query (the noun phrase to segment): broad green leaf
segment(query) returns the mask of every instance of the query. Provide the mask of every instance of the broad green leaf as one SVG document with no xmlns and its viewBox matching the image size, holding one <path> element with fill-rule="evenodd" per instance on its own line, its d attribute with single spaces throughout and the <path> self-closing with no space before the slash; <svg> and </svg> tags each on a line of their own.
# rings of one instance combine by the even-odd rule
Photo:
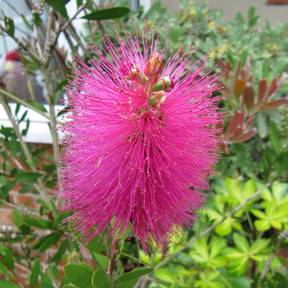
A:
<svg viewBox="0 0 288 288">
<path fill-rule="evenodd" d="M 264 219 L 262 220 L 257 220 L 254 222 L 255 226 L 258 231 L 265 231 L 269 229 L 270 227 L 270 225 L 269 220 Z"/>
<path fill-rule="evenodd" d="M 109 288 L 110 286 L 110 281 L 106 272 L 102 268 L 98 268 L 93 274 L 92 279 L 92 284 L 94 288 Z"/>
<path fill-rule="evenodd" d="M 82 18 L 89 20 L 106 20 L 119 18 L 125 16 L 129 14 L 130 10 L 129 8 L 125 7 L 113 7 L 115 8 L 110 8 L 98 10 L 84 16 Z"/>
<path fill-rule="evenodd" d="M 231 233 L 232 231 L 232 225 L 234 220 L 230 217 L 229 217 L 226 219 L 215 228 L 215 232 L 219 235 L 221 236 L 225 236 Z"/>
<path fill-rule="evenodd" d="M 102 268 L 105 270 L 107 270 L 109 261 L 109 258 L 107 256 L 97 253 L 94 252 L 93 255 L 97 262 L 101 267 Z"/>
<path fill-rule="evenodd" d="M 69 264 L 64 267 L 64 269 L 65 275 L 70 282 L 80 288 L 92 288 L 92 277 L 93 273 L 86 267 L 82 265 L 76 264 Z"/>
</svg>

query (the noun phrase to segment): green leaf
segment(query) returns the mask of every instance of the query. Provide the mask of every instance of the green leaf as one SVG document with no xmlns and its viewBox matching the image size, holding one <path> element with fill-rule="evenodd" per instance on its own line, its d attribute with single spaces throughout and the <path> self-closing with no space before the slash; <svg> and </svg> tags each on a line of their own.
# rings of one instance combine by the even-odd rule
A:
<svg viewBox="0 0 288 288">
<path fill-rule="evenodd" d="M 19 228 L 24 222 L 23 215 L 18 211 L 20 210 L 14 209 L 13 208 L 12 216 L 12 220 L 15 225 Z"/>
<path fill-rule="evenodd" d="M 141 268 L 139 269 L 134 269 L 133 271 L 123 274 L 116 279 L 115 284 L 116 288 L 127 288 L 131 287 L 132 288 L 139 278 L 140 277 L 153 271 L 153 269 L 151 268 Z"/>
<path fill-rule="evenodd" d="M 42 177 L 42 174 L 35 172 L 29 172 L 18 170 L 15 176 L 17 179 L 17 181 L 30 182 L 35 182 L 41 175 Z"/>
<path fill-rule="evenodd" d="M 53 222 L 43 219 L 31 217 L 25 216 L 23 218 L 25 224 L 30 226 L 39 228 L 44 229 L 52 229 L 53 227 Z"/>
<path fill-rule="evenodd" d="M 14 268 L 14 259 L 13 254 L 9 248 L 8 247 L 4 247 L 0 252 L 0 255 L 2 259 L 1 260 L 3 263 L 9 270 L 13 270 Z"/>
<path fill-rule="evenodd" d="M 6 30 L 9 36 L 13 37 L 14 36 L 15 28 L 13 20 L 10 17 L 4 16 L 4 22 Z"/>
<path fill-rule="evenodd" d="M 43 252 L 50 248 L 52 246 L 56 244 L 59 239 L 60 239 L 61 235 L 59 232 L 54 232 L 44 237 L 36 244 L 36 248 L 40 249 L 39 250 L 39 252 Z"/>
<path fill-rule="evenodd" d="M 260 16 L 256 15 L 256 10 L 254 6 L 251 6 L 248 11 L 248 26 L 250 29 L 254 27 L 257 24 L 259 17 Z"/>
<path fill-rule="evenodd" d="M 240 235 L 241 234 L 234 233 L 233 236 L 233 240 L 238 249 L 243 252 L 247 252 L 249 249 L 249 244 L 247 240 L 244 236 Z"/>
<path fill-rule="evenodd" d="M 61 259 L 64 254 L 65 254 L 66 250 L 68 247 L 68 241 L 66 240 L 64 240 L 61 244 L 58 250 L 55 254 L 52 259 L 52 262 L 54 262 L 58 263 Z"/>
<path fill-rule="evenodd" d="M 93 255 L 97 262 L 101 267 L 102 268 L 105 270 L 107 270 L 109 261 L 109 258 L 107 256 L 97 253 L 94 252 Z"/>
<path fill-rule="evenodd" d="M 54 288 L 53 285 L 52 281 L 46 274 L 42 274 L 41 277 L 41 281 L 40 288 Z"/>
<path fill-rule="evenodd" d="M 254 242 L 249 250 L 252 254 L 258 254 L 264 251 L 269 246 L 270 242 L 270 240 L 268 239 L 259 239 Z"/>
<path fill-rule="evenodd" d="M 0 287 L 3 288 L 19 288 L 19 286 L 12 282 L 3 280 L 0 280 Z"/>
<path fill-rule="evenodd" d="M 176 276 L 175 273 L 172 272 L 173 268 L 171 265 L 170 267 L 160 268 L 155 270 L 154 273 L 155 277 L 160 280 L 170 283 L 176 283 L 178 281 Z"/>
<path fill-rule="evenodd" d="M 231 233 L 232 231 L 232 229 L 233 219 L 229 217 L 229 218 L 226 219 L 215 228 L 215 232 L 219 235 L 221 236 L 225 236 Z"/>
<path fill-rule="evenodd" d="M 38 111 L 44 112 L 48 112 L 47 111 L 44 105 L 43 105 L 39 102 L 35 100 L 28 100 L 27 102 L 32 106 Z"/>
<path fill-rule="evenodd" d="M 64 267 L 64 271 L 66 276 L 70 282 L 78 287 L 83 288 L 92 288 L 92 272 L 86 267 L 82 265 L 76 264 L 69 264 Z"/>
<path fill-rule="evenodd" d="M 63 17 L 68 18 L 68 16 L 67 11 L 65 5 L 66 7 L 66 4 L 70 1 L 64 0 L 45 0 L 48 5 L 52 7 L 55 11 L 59 12 Z"/>
<path fill-rule="evenodd" d="M 130 9 L 126 7 L 115 7 L 113 8 L 103 9 L 95 11 L 82 17 L 83 18 L 89 20 L 106 20 L 119 18 L 127 15 L 130 13 Z"/>
<path fill-rule="evenodd" d="M 30 277 L 30 287 L 32 287 L 36 286 L 38 279 L 39 276 L 41 271 L 40 260 L 38 259 L 36 259 L 33 264 L 32 267 Z"/>
<path fill-rule="evenodd" d="M 98 288 L 109 288 L 110 286 L 110 281 L 106 272 L 102 268 L 98 268 L 93 274 L 92 279 L 92 283 L 93 287 Z"/>
</svg>

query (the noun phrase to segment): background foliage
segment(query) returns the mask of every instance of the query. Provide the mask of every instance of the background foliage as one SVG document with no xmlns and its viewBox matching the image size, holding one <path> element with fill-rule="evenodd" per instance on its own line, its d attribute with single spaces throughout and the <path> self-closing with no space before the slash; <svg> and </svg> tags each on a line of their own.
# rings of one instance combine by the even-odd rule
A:
<svg viewBox="0 0 288 288">
<path fill-rule="evenodd" d="M 288 24 L 269 25 L 259 18 L 254 8 L 250 8 L 247 15 L 236 14 L 234 20 L 224 24 L 220 11 L 211 11 L 200 1 L 182 1 L 180 11 L 171 15 L 158 3 L 154 4 L 147 13 L 140 11 L 130 12 L 126 1 L 119 1 L 100 8 L 92 1 L 77 1 L 78 8 L 75 14 L 69 17 L 66 8 L 67 1 L 46 0 L 36 4 L 30 1 L 31 16 L 27 17 L 21 16 L 35 38 L 16 38 L 14 21 L 2 13 L 0 30 L 2 34 L 14 39 L 18 45 L 22 56 L 21 60 L 27 73 L 41 75 L 45 88 L 49 110 L 41 103 L 34 100 L 22 100 L 1 87 L 1 102 L 14 125 L 0 128 L 0 194 L 2 208 L 11 209 L 12 227 L 2 226 L 0 242 L 0 287 L 64 287 L 68 288 L 111 287 L 127 288 L 132 287 L 200 287 L 205 288 L 240 287 L 288 287 L 287 269 L 288 243 L 288 138 L 287 82 L 288 60 Z M 185 229 L 172 236 L 171 243 L 165 252 L 157 251 L 147 255 L 140 249 L 134 236 L 128 233 L 118 244 L 116 257 L 110 257 L 111 236 L 107 233 L 95 239 L 90 243 L 83 243 L 74 230 L 62 221 L 67 214 L 58 209 L 55 195 L 57 179 L 57 163 L 60 151 L 58 135 L 56 131 L 57 123 L 61 118 L 56 115 L 55 106 L 64 93 L 64 88 L 72 68 L 71 55 L 80 55 L 85 58 L 93 57 L 93 52 L 86 47 L 101 45 L 101 38 L 105 34 L 115 37 L 112 21 L 106 19 L 113 19 L 119 34 L 125 33 L 121 25 L 128 31 L 156 30 L 172 52 L 181 46 L 186 50 L 195 49 L 195 60 L 208 54 L 211 66 L 222 70 L 222 105 L 225 118 L 222 137 L 221 157 L 211 181 L 211 187 L 207 194 L 207 201 L 204 208 L 199 211 L 198 221 L 189 229 Z M 20 112 L 20 106 L 33 109 L 49 120 L 53 146 L 29 144 L 24 141 L 30 124 L 28 112 Z M 11 202 L 11 190 L 23 195 L 34 195 L 35 205 Z M 85 12 L 85 33 L 78 35 L 73 24 L 81 11 Z M 71 49 L 65 51 L 57 45 L 60 34 L 64 35 Z M 7 103 L 11 100 L 16 101 L 17 105 L 13 111 Z M 69 108 L 65 108 L 57 114 L 65 114 Z"/>
</svg>

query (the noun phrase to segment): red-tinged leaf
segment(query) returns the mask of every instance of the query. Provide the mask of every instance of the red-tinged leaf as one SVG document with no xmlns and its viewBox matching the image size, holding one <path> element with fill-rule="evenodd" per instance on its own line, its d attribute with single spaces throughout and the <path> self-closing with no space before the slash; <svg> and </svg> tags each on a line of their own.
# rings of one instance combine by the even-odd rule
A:
<svg viewBox="0 0 288 288">
<path fill-rule="evenodd" d="M 270 85 L 268 95 L 270 96 L 274 94 L 278 87 L 277 82 L 276 78 L 275 80 L 274 78 L 272 82 Z"/>
<path fill-rule="evenodd" d="M 247 108 L 248 109 L 250 110 L 254 105 L 254 91 L 252 86 L 250 85 L 246 86 L 246 87 L 243 92 L 243 100 L 244 104 Z"/>
<path fill-rule="evenodd" d="M 255 127 L 254 129 L 253 129 L 250 131 L 245 133 L 238 137 L 233 139 L 233 142 L 237 143 L 241 143 L 249 140 L 256 135 L 257 131 Z"/>
<path fill-rule="evenodd" d="M 245 126 L 248 128 L 252 126 L 254 121 L 254 116 L 252 115 L 250 116 L 249 116 L 245 122 Z"/>
<path fill-rule="evenodd" d="M 245 80 L 240 79 L 236 79 L 234 85 L 234 93 L 237 98 L 239 98 L 242 94 L 245 88 L 246 84 Z"/>
<path fill-rule="evenodd" d="M 265 79 L 261 79 L 259 82 L 258 93 L 258 100 L 257 98 L 258 103 L 262 102 L 263 99 L 266 98 L 267 94 L 267 83 Z"/>
<path fill-rule="evenodd" d="M 287 97 L 280 99 L 269 102 L 263 103 L 261 106 L 261 111 L 264 111 L 271 110 L 283 105 L 287 105 L 288 103 L 288 97 Z"/>
<path fill-rule="evenodd" d="M 242 127 L 244 119 L 244 113 L 239 111 L 235 113 L 230 120 L 230 121 L 226 130 L 225 135 L 228 138 L 232 136 L 236 137 L 241 133 L 242 129 Z"/>
</svg>

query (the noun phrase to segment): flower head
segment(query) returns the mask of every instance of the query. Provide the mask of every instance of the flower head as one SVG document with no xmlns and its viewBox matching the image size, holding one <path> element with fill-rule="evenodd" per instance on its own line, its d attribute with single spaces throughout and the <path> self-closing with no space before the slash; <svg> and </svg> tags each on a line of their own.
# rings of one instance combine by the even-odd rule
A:
<svg viewBox="0 0 288 288">
<path fill-rule="evenodd" d="M 217 98 L 211 96 L 217 88 L 217 77 L 206 71 L 202 64 L 191 64 L 191 56 L 178 52 L 164 63 L 164 50 L 158 51 L 157 39 L 152 39 L 151 48 L 147 45 L 145 39 L 139 39 L 128 36 L 125 40 L 119 39 L 118 45 L 106 37 L 106 55 L 97 50 L 97 59 L 91 60 L 89 65 L 78 59 L 79 69 L 75 71 L 74 80 L 69 84 L 68 93 L 72 112 L 71 121 L 67 123 L 65 128 L 68 135 L 66 142 L 66 152 L 63 158 L 62 184 L 63 190 L 60 196 L 65 200 L 66 208 L 73 212 L 71 218 L 83 234 L 89 238 L 101 232 L 109 226 L 115 234 L 125 230 L 129 225 L 144 247 L 152 240 L 160 245 L 164 244 L 176 225 L 188 225 L 195 217 L 195 210 L 201 206 L 202 200 L 200 190 L 207 188 L 207 177 L 211 172 L 216 159 L 217 137 L 217 126 L 220 117 L 217 107 Z"/>
</svg>

